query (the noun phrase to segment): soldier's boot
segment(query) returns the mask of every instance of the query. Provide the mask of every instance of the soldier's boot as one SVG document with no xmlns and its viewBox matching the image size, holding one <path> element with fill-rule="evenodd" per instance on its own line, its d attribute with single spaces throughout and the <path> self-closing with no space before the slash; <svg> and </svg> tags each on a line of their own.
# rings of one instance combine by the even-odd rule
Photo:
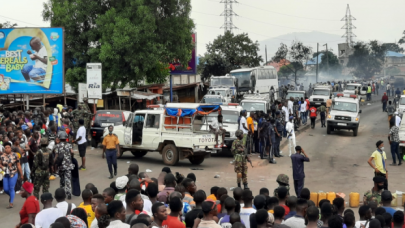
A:
<svg viewBox="0 0 405 228">
<path fill-rule="evenodd" d="M 249 183 L 244 183 L 244 190 L 249 189 L 248 184 Z"/>
<path fill-rule="evenodd" d="M 109 179 L 113 179 L 114 178 L 112 173 L 110 173 L 110 175 Z"/>
<path fill-rule="evenodd" d="M 238 183 L 237 184 L 239 188 L 241 187 L 241 183 L 240 182 Z"/>
</svg>

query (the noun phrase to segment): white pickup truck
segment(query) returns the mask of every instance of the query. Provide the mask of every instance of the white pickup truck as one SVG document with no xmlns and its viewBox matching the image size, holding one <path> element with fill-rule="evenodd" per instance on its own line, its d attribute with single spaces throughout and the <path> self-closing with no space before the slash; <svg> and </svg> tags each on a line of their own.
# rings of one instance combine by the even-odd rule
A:
<svg viewBox="0 0 405 228">
<path fill-rule="evenodd" d="M 358 83 L 348 83 L 344 89 L 343 94 L 356 95 L 360 101 L 364 99 L 365 100 L 366 100 L 367 92 L 367 86 L 363 86 L 362 84 Z"/>
<path fill-rule="evenodd" d="M 313 89 L 312 94 L 309 98 L 310 104 L 310 106 L 313 106 L 318 107 L 322 105 L 326 105 L 326 101 L 330 98 L 331 94 L 333 99 L 332 88 L 329 84 L 328 86 L 317 86 Z"/>
<path fill-rule="evenodd" d="M 119 137 L 121 152 L 129 151 L 136 157 L 143 157 L 148 152 L 159 152 L 162 156 L 163 162 L 167 165 L 176 165 L 179 160 L 188 159 L 193 164 L 200 164 L 213 153 L 217 153 L 222 148 L 215 148 L 215 135 L 206 130 L 201 130 L 203 122 L 203 117 L 211 113 L 221 111 L 220 105 L 210 104 L 182 103 L 167 103 L 164 108 L 160 108 L 153 110 L 139 110 L 130 114 L 124 125 L 115 127 L 113 133 Z M 222 140 L 219 136 L 219 144 Z M 105 130 L 104 136 L 108 133 Z"/>
</svg>

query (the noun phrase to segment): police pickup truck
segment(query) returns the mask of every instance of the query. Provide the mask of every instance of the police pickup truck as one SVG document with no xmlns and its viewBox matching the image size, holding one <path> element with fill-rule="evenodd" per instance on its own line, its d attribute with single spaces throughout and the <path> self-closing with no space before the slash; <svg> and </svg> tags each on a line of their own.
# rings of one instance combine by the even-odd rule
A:
<svg viewBox="0 0 405 228">
<path fill-rule="evenodd" d="M 333 88 L 329 85 L 326 86 L 317 86 L 313 88 L 312 94 L 309 98 L 310 104 L 310 106 L 320 107 L 318 106 L 325 105 L 326 107 L 326 101 L 330 98 L 331 94 L 333 99 L 332 89 Z"/>
<path fill-rule="evenodd" d="M 263 111 L 265 114 L 270 108 L 270 100 L 268 94 L 261 94 L 255 93 L 257 94 L 253 94 L 245 95 L 240 103 L 243 109 L 247 111 L 247 116 L 250 116 L 250 112 L 253 111 Z"/>
<path fill-rule="evenodd" d="M 358 95 L 357 96 L 359 100 L 360 101 L 364 99 L 365 101 L 367 94 L 367 86 L 363 86 L 362 84 L 358 83 L 348 83 L 344 89 L 343 94 L 356 95 Z"/>
<path fill-rule="evenodd" d="M 206 130 L 201 130 L 204 117 L 211 113 L 218 113 L 221 109 L 220 105 L 210 104 L 186 103 L 167 103 L 164 108 L 160 107 L 150 110 L 138 110 L 130 114 L 127 121 L 125 121 L 124 125 L 115 127 L 113 133 L 119 137 L 121 153 L 129 151 L 136 157 L 142 157 L 149 152 L 159 152 L 165 165 L 176 165 L 179 160 L 188 159 L 191 163 L 196 165 L 200 164 L 213 153 L 217 153 L 222 148 L 215 148 L 215 135 Z M 219 137 L 219 144 L 223 140 Z M 104 136 L 108 133 L 105 130 Z"/>
<path fill-rule="evenodd" d="M 360 116 L 361 112 L 359 104 L 359 100 L 356 95 L 345 95 L 341 93 L 336 95 L 338 96 L 332 100 L 332 104 L 330 113 L 328 115 L 326 120 L 327 124 L 327 134 L 331 134 L 332 131 L 343 129 L 352 130 L 353 132 L 353 136 L 357 136 L 360 122 Z"/>
</svg>

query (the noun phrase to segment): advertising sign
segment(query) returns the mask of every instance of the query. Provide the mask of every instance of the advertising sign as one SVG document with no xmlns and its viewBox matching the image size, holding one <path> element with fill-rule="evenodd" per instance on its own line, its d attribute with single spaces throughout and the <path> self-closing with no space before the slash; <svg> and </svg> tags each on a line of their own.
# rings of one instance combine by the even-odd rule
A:
<svg viewBox="0 0 405 228">
<path fill-rule="evenodd" d="M 86 67 L 87 69 L 87 86 L 88 98 L 91 99 L 102 99 L 102 64 L 100 63 L 87 63 Z"/>
<path fill-rule="evenodd" d="M 196 52 L 196 34 L 192 34 L 192 42 L 194 47 L 190 52 L 192 58 L 191 59 L 187 66 L 182 64 L 178 59 L 174 59 L 173 62 L 169 63 L 170 74 L 172 75 L 187 74 L 197 74 Z"/>
<path fill-rule="evenodd" d="M 0 94 L 62 94 L 64 91 L 64 33 L 63 28 L 11 28 L 9 29 L 0 29 Z"/>
<path fill-rule="evenodd" d="M 85 83 L 79 83 L 78 86 L 78 101 L 79 103 L 83 102 L 83 98 L 86 97 L 87 97 L 87 84 Z"/>
</svg>

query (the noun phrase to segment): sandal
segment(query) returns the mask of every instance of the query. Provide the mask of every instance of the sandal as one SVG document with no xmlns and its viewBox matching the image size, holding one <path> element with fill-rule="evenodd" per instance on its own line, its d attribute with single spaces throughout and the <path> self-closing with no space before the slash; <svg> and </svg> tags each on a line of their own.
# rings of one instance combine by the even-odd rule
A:
<svg viewBox="0 0 405 228">
<path fill-rule="evenodd" d="M 11 204 L 6 208 L 9 209 L 13 208 L 13 204 Z"/>
</svg>

